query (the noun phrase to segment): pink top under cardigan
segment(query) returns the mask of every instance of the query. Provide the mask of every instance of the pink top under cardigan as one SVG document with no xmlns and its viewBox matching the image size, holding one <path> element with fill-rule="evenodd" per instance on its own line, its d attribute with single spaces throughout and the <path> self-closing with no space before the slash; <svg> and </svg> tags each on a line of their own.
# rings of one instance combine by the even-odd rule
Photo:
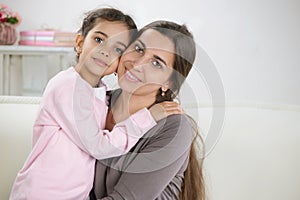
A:
<svg viewBox="0 0 300 200">
<path fill-rule="evenodd" d="M 37 118 L 34 125 L 33 138 L 33 148 L 23 167 L 18 173 L 11 192 L 10 199 L 15 200 L 28 199 L 33 200 L 37 199 L 52 200 L 85 200 L 88 196 L 93 184 L 94 175 L 95 159 L 103 159 L 124 154 L 130 150 L 144 133 L 146 132 L 156 124 L 149 111 L 145 108 L 132 115 L 127 119 L 117 124 L 112 131 L 104 130 L 105 122 L 108 108 L 105 102 L 105 87 L 93 88 L 85 81 L 80 76 L 73 67 L 59 73 L 48 82 Z"/>
</svg>

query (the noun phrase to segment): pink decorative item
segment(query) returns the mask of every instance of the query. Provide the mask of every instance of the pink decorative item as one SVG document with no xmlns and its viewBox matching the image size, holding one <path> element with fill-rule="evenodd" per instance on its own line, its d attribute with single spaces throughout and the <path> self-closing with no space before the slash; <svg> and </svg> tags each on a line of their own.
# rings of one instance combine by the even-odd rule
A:
<svg viewBox="0 0 300 200">
<path fill-rule="evenodd" d="M 15 28 L 21 21 L 21 18 L 18 13 L 14 12 L 4 4 L 0 4 L 0 45 L 11 45 L 15 43 L 17 39 L 17 34 Z"/>
<path fill-rule="evenodd" d="M 14 27 L 9 25 L 0 24 L 0 45 L 11 45 L 15 43 L 17 39 L 17 35 L 16 31 Z"/>
<path fill-rule="evenodd" d="M 63 32 L 56 30 L 33 30 L 29 31 L 22 31 L 20 32 L 20 36 L 19 45 L 41 46 L 58 46 L 73 47 L 74 45 L 75 37 L 75 33 L 71 32 Z"/>
</svg>

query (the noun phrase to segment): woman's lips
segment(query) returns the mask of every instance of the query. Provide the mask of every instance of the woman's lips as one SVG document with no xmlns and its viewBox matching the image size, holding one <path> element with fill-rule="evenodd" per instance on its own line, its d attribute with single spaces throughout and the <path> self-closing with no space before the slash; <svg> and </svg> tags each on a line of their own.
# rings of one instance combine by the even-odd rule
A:
<svg viewBox="0 0 300 200">
<path fill-rule="evenodd" d="M 134 82 L 141 82 L 141 80 L 139 79 L 132 73 L 128 70 L 126 70 L 125 76 L 129 81 Z"/>
</svg>

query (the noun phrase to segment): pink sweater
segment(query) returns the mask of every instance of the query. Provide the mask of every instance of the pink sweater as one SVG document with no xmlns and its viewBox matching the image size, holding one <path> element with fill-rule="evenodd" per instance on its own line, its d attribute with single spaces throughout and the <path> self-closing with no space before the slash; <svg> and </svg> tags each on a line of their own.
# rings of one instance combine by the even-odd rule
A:
<svg viewBox="0 0 300 200">
<path fill-rule="evenodd" d="M 33 200 L 37 199 L 52 200 L 86 200 L 93 184 L 94 175 L 95 159 L 103 159 L 118 156 L 127 153 L 134 146 L 141 136 L 154 126 L 156 123 L 147 109 L 143 109 L 132 115 L 127 119 L 117 124 L 111 132 L 104 130 L 105 122 L 108 108 L 105 102 L 105 87 L 93 88 L 85 81 L 80 76 L 73 67 L 70 68 L 61 72 L 51 79 L 48 84 L 44 93 L 44 97 L 34 126 L 33 139 L 33 148 L 23 167 L 18 173 L 11 191 L 10 199 L 15 200 L 28 199 Z"/>
</svg>

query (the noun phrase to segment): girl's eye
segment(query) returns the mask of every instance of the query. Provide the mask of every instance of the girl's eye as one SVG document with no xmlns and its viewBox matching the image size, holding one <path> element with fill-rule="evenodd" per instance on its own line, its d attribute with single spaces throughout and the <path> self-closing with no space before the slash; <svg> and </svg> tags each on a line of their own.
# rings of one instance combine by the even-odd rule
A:
<svg viewBox="0 0 300 200">
<path fill-rule="evenodd" d="M 95 41 L 100 44 L 103 43 L 104 40 L 102 38 L 98 37 L 97 38 L 96 36 Z"/>
<path fill-rule="evenodd" d="M 144 51 L 143 48 L 141 48 L 137 43 L 135 46 L 135 51 L 141 54 L 143 54 Z"/>
<path fill-rule="evenodd" d="M 122 55 L 124 52 L 124 50 L 120 48 L 116 47 L 118 48 L 115 48 L 115 50 L 118 54 Z"/>
</svg>

